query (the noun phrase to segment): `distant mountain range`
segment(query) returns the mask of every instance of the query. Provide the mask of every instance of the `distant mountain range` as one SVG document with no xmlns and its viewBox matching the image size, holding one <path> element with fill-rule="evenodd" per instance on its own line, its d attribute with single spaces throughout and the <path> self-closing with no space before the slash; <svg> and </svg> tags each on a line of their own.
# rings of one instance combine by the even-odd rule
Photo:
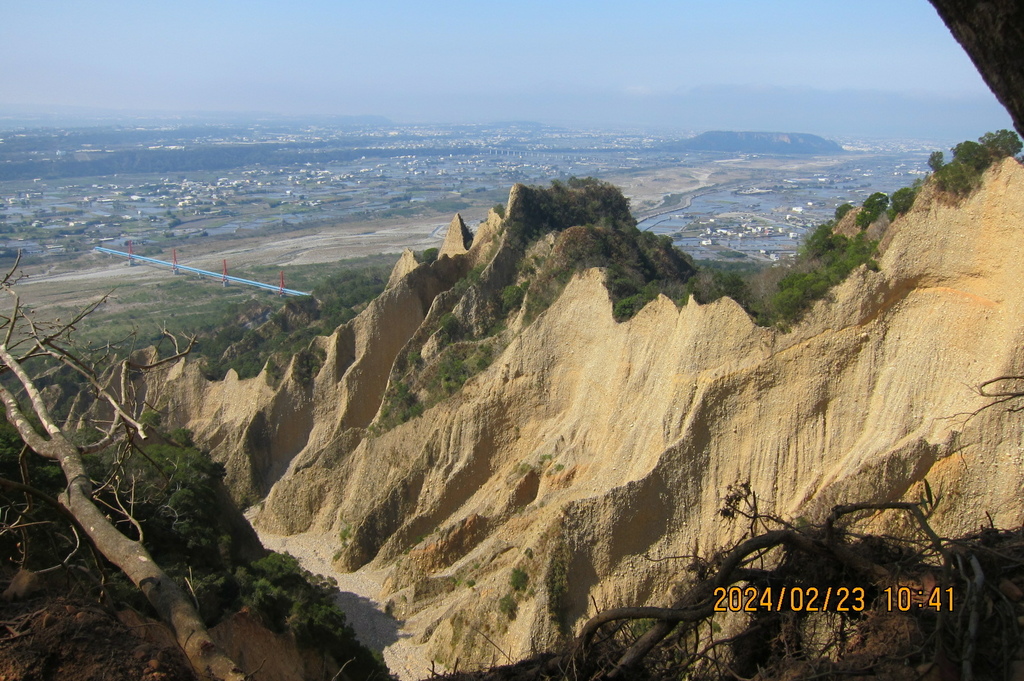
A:
<svg viewBox="0 0 1024 681">
<path fill-rule="evenodd" d="M 690 150 L 774 154 L 836 154 L 844 151 L 840 145 L 834 142 L 812 134 L 800 133 L 755 132 L 709 131 L 695 137 L 668 145 L 671 150 Z"/>
</svg>

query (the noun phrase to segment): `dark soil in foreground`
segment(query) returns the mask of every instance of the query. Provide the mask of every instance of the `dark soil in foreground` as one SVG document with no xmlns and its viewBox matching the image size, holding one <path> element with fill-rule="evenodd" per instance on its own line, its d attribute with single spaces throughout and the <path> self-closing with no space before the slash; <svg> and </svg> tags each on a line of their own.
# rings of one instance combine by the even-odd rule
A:
<svg viewBox="0 0 1024 681">
<path fill-rule="evenodd" d="M 196 681 L 190 666 L 178 648 L 159 641 L 166 632 L 159 624 L 145 622 L 132 612 L 121 616 L 134 626 L 127 626 L 114 613 L 86 601 L 61 598 L 37 598 L 13 603 L 0 602 L 0 681 Z"/>
</svg>

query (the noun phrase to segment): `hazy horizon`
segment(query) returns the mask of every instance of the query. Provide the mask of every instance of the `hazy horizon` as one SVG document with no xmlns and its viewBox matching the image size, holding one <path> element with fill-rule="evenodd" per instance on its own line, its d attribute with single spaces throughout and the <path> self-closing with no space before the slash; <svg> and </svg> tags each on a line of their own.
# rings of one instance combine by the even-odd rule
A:
<svg viewBox="0 0 1024 681">
<path fill-rule="evenodd" d="M 116 117 L 382 116 L 398 124 L 461 123 L 525 120 L 560 126 L 643 127 L 678 130 L 731 129 L 797 131 L 822 135 L 959 139 L 1010 126 L 1010 119 L 926 0 L 893 4 L 872 0 L 857 3 L 735 0 L 717 3 L 604 2 L 545 4 L 535 0 L 500 6 L 446 0 L 428 5 L 404 1 L 369 4 L 307 0 L 285 6 L 267 1 L 139 5 L 118 0 L 78 4 L 63 0 L 9 6 L 3 27 L 0 114 L 9 119 L 31 115 L 58 119 L 72 110 Z"/>
</svg>

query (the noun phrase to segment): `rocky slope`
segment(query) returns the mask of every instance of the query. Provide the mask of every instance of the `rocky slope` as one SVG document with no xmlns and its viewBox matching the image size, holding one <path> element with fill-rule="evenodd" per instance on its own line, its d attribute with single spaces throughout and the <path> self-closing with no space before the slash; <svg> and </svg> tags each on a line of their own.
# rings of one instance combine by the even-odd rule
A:
<svg viewBox="0 0 1024 681">
<path fill-rule="evenodd" d="M 728 485 L 748 480 L 763 509 L 788 518 L 817 518 L 835 502 L 918 499 L 925 477 L 939 500 L 932 521 L 940 532 L 952 534 L 988 523 L 1013 527 L 1024 520 L 1021 418 L 1000 406 L 967 416 L 990 402 L 975 387 L 996 376 L 1023 373 L 1024 253 L 1024 169 L 1011 159 L 988 171 L 982 190 L 953 206 L 926 187 L 911 211 L 893 222 L 883 240 L 878 272 L 860 268 L 789 333 L 758 327 L 728 298 L 703 307 L 692 302 L 680 308 L 662 296 L 625 323 L 615 322 L 602 272 L 592 269 L 572 279 L 555 302 L 527 326 L 519 314 L 494 338 L 498 352 L 488 367 L 417 417 L 388 429 L 374 428 L 386 390 L 411 347 L 439 350 L 438 318 L 449 311 L 470 326 L 485 294 L 515 282 L 506 222 L 493 212 L 467 250 L 460 220 L 437 261 L 427 266 L 404 256 L 384 294 L 356 319 L 319 342 L 327 357 L 315 377 L 303 380 L 291 369 L 275 389 L 263 377 L 208 383 L 196 368 L 182 362 L 151 387 L 151 400 L 226 463 L 236 497 L 266 499 L 255 523 L 276 533 L 314 532 L 336 545 L 335 566 L 350 571 L 366 565 L 391 571 L 383 596 L 443 664 L 487 663 L 545 648 L 597 606 L 662 602 L 683 572 L 681 561 L 656 559 L 713 552 L 743 531 L 717 514 Z M 455 284 L 476 265 L 479 282 L 467 288 Z M 507 213 L 516 215 L 515 189 Z"/>
</svg>

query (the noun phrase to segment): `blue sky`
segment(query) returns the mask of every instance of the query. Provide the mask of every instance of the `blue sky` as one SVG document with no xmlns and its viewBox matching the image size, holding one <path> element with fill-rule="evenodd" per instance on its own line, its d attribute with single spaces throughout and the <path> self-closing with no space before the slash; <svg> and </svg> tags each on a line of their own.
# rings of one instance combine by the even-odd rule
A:
<svg viewBox="0 0 1024 681">
<path fill-rule="evenodd" d="M 179 0 L 173 3 L 36 0 L 5 4 L 0 32 L 0 104 L 44 110 L 68 106 L 137 111 L 267 112 L 285 114 L 378 114 L 403 122 L 531 119 L 554 123 L 612 124 L 707 128 L 722 114 L 725 123 L 757 123 L 756 110 L 737 118 L 737 107 L 772 109 L 765 123 L 786 124 L 785 100 L 804 109 L 788 115 L 795 124 L 850 127 L 828 112 L 828 96 L 849 109 L 865 93 L 893 96 L 893 130 L 939 127 L 951 118 L 978 119 L 979 127 L 1008 126 L 1007 118 L 927 0 L 755 0 L 682 1 L 522 0 L 511 2 L 437 0 L 409 2 Z M 881 115 L 864 126 L 885 126 Z M 721 92 L 733 93 L 728 103 L 721 102 Z"/>
</svg>

